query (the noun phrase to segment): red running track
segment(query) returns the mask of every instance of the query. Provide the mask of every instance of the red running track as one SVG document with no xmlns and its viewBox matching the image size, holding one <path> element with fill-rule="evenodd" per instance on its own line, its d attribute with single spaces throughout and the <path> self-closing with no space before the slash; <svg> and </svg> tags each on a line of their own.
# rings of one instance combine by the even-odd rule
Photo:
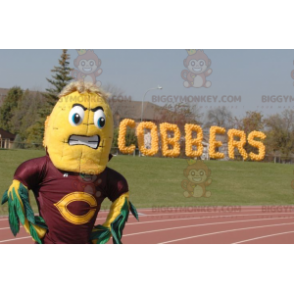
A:
<svg viewBox="0 0 294 294">
<path fill-rule="evenodd" d="M 125 228 L 122 242 L 126 244 L 154 244 L 158 243 L 169 244 L 228 244 L 232 243 L 245 244 L 294 244 L 294 207 L 288 206 L 276 206 L 272 207 L 252 206 L 243 206 L 236 210 L 234 207 L 229 207 L 199 208 L 201 207 L 159 209 L 138 209 L 140 220 L 138 223 L 131 214 Z M 15 237 L 11 234 L 7 217 L 0 217 L 0 244 L 33 244 L 32 238 L 26 233 L 22 227 L 18 235 Z M 107 211 L 101 211 L 97 219 L 96 224 L 103 223 L 106 218 Z"/>
</svg>

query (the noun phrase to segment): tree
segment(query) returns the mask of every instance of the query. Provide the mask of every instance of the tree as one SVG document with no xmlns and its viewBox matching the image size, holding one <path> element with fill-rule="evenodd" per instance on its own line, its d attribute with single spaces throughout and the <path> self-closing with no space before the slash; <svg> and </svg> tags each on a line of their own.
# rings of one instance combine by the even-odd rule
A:
<svg viewBox="0 0 294 294">
<path fill-rule="evenodd" d="M 24 149 L 24 144 L 22 142 L 21 136 L 18 134 L 17 134 L 14 140 L 13 144 L 13 148 L 16 149 Z"/>
<path fill-rule="evenodd" d="M 137 147 L 138 147 L 137 138 L 134 130 L 129 128 L 127 128 L 126 135 L 126 146 L 129 146 L 133 144 Z M 119 128 L 116 128 L 115 130 L 114 128 L 113 139 L 112 147 L 118 147 L 118 140 Z"/>
<path fill-rule="evenodd" d="M 264 127 L 263 116 L 260 112 L 252 111 L 247 111 L 245 117 L 238 119 L 236 116 L 234 121 L 235 125 L 235 128 L 243 130 L 246 134 L 248 134 L 253 131 L 255 130 L 262 131 Z"/>
<path fill-rule="evenodd" d="M 233 124 L 233 117 L 231 112 L 224 106 L 220 107 L 219 105 L 219 107 L 212 109 L 207 112 L 207 115 L 205 127 L 218 126 L 223 127 L 227 129 L 231 128 Z"/>
<path fill-rule="evenodd" d="M 124 90 L 112 84 L 107 84 L 107 85 L 103 87 L 103 90 L 109 94 L 108 101 L 110 108 L 112 109 L 114 126 L 116 128 L 118 127 L 121 120 L 121 114 L 122 112 L 126 113 L 126 107 L 125 103 L 122 103 L 118 98 L 124 96 L 125 92 Z"/>
<path fill-rule="evenodd" d="M 46 78 L 46 79 L 53 87 L 46 89 L 46 93 L 44 93 L 44 96 L 48 105 L 52 107 L 51 108 L 49 114 L 50 114 L 52 109 L 58 100 L 58 95 L 67 84 L 73 79 L 70 75 L 72 68 L 69 67 L 69 62 L 70 56 L 67 52 L 67 49 L 62 49 L 62 53 L 60 58 L 59 61 L 59 66 L 55 66 L 53 67 L 55 68 L 50 71 L 56 74 L 54 75 L 53 75 L 51 79 Z"/>
<path fill-rule="evenodd" d="M 39 117 L 37 122 L 33 126 L 29 128 L 28 133 L 28 137 L 32 140 L 38 142 L 42 142 L 44 134 L 44 124 L 46 119 L 50 114 L 54 106 L 58 100 L 58 95 L 67 84 L 73 79 L 70 75 L 70 73 L 72 70 L 69 66 L 69 61 L 68 61 L 70 57 L 68 53 L 67 54 L 67 49 L 63 49 L 61 56 L 59 60 L 59 66 L 56 66 L 50 71 L 54 73 L 51 79 L 46 78 L 47 80 L 52 86 L 51 88 L 47 89 L 45 93 L 43 93 L 44 101 L 42 108 L 38 111 Z"/>
<path fill-rule="evenodd" d="M 39 119 L 38 112 L 41 107 L 41 94 L 38 92 L 31 92 L 27 89 L 18 103 L 17 107 L 14 111 L 11 121 L 11 129 L 13 133 L 19 134 L 20 138 L 24 141 L 26 138 L 26 132 L 28 128 L 32 125 Z"/>
<path fill-rule="evenodd" d="M 264 129 L 264 125 L 263 116 L 260 112 L 252 111 L 247 111 L 245 117 L 239 119 L 235 116 L 234 126 L 236 129 L 243 130 L 245 133 L 247 137 L 250 132 L 251 132 L 255 130 L 257 131 L 261 131 Z M 250 152 L 257 153 L 258 151 L 256 148 L 252 146 L 246 141 L 244 148 L 249 155 Z"/>
<path fill-rule="evenodd" d="M 26 90 L 18 101 L 17 106 L 14 110 L 13 114 L 11 118 L 10 125 L 11 123 L 11 131 L 14 133 L 19 134 L 22 121 L 22 120 L 30 105 L 30 100 L 27 99 L 29 95 L 29 91 L 27 90 Z"/>
<path fill-rule="evenodd" d="M 121 88 L 112 84 L 108 83 L 107 85 L 103 87 L 103 90 L 108 93 L 110 94 L 109 100 L 110 99 L 111 101 L 111 99 L 116 97 L 123 96 L 125 93 L 125 91 Z"/>
<path fill-rule="evenodd" d="M 41 139 L 40 137 L 40 127 L 38 123 L 36 123 L 28 128 L 27 132 L 27 136 L 26 140 L 27 144 L 26 143 L 26 148 L 30 149 L 31 148 L 35 149 L 36 148 L 40 149 L 43 148 L 43 133 Z"/>
<path fill-rule="evenodd" d="M 162 107 L 158 107 L 158 108 L 154 113 L 154 121 L 157 123 L 161 123 L 166 122 L 174 124 L 176 124 L 183 133 L 184 130 L 184 126 L 186 123 L 197 124 L 201 124 L 202 112 L 201 114 L 198 107 L 196 104 L 192 105 L 187 104 L 183 103 L 178 103 L 176 104 L 166 104 Z"/>
<path fill-rule="evenodd" d="M 19 87 L 12 87 L 8 92 L 6 97 L 0 110 L 0 127 L 7 131 L 13 132 L 12 131 L 12 129 L 11 120 L 14 114 L 14 112 L 18 105 L 18 103 L 21 99 L 23 95 L 23 90 Z"/>
<path fill-rule="evenodd" d="M 280 151 L 282 155 L 282 158 L 284 161 L 289 159 L 292 153 L 294 153 L 294 110 L 286 110 L 281 114 L 276 114 L 269 117 L 265 119 L 266 133 L 267 137 L 265 141 L 269 151 Z"/>
<path fill-rule="evenodd" d="M 39 121 L 40 117 L 39 112 L 41 109 L 43 104 L 42 101 L 42 94 L 38 92 L 33 94 L 31 91 L 27 98 L 27 105 L 29 105 L 27 110 L 21 121 L 20 134 L 22 138 L 26 140 L 28 136 L 28 129 Z"/>
</svg>

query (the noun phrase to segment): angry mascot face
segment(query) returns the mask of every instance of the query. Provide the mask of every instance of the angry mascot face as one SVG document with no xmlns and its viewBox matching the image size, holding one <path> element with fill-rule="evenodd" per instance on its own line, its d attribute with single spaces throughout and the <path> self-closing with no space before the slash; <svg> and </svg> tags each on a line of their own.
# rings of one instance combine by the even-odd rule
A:
<svg viewBox="0 0 294 294">
<path fill-rule="evenodd" d="M 90 84 L 79 82 L 74 82 L 69 85 L 63 90 L 59 96 L 59 100 L 55 106 L 51 114 L 47 119 L 45 129 L 44 144 L 55 167 L 61 170 L 72 172 L 97 175 L 104 171 L 108 162 L 113 136 L 113 119 L 111 110 L 107 102 L 107 95 L 98 88 Z"/>
</svg>

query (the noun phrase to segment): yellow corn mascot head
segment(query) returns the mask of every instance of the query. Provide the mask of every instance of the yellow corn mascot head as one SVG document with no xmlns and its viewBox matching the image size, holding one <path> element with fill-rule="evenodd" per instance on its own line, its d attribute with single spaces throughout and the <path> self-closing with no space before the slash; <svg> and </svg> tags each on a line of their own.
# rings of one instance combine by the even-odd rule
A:
<svg viewBox="0 0 294 294">
<path fill-rule="evenodd" d="M 55 167 L 64 171 L 97 175 L 104 171 L 108 162 L 113 136 L 113 119 L 111 110 L 107 102 L 107 95 L 100 89 L 92 84 L 80 81 L 71 83 L 63 89 L 59 96 L 59 100 L 55 106 L 51 114 L 47 119 L 45 125 L 44 145 Z"/>
</svg>

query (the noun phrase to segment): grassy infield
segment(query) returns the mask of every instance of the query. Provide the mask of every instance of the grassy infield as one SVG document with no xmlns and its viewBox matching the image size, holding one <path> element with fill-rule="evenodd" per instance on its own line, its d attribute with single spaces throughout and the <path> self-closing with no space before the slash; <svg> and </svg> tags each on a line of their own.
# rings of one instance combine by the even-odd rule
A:
<svg viewBox="0 0 294 294">
<path fill-rule="evenodd" d="M 108 166 L 124 175 L 128 181 L 130 190 L 130 195 L 133 203 L 137 208 L 160 206 L 218 206 L 222 205 L 226 206 L 233 205 L 290 205 L 294 204 L 294 191 L 290 184 L 294 179 L 294 166 L 290 165 L 269 163 L 247 162 L 230 161 L 226 162 L 222 161 L 206 161 L 207 166 L 211 169 L 211 176 L 212 182 L 206 189 L 212 193 L 211 198 L 184 198 L 181 186 L 181 182 L 184 178 L 183 171 L 187 165 L 187 161 L 183 159 L 159 158 L 124 156 L 117 156 L 112 159 Z M 0 197 L 10 185 L 14 172 L 18 165 L 26 160 L 44 155 L 44 151 L 20 150 L 0 150 Z M 109 201 L 104 201 L 103 208 L 108 208 L 110 203 Z M 7 209 L 2 208 L 0 214 L 7 214 Z"/>
</svg>

